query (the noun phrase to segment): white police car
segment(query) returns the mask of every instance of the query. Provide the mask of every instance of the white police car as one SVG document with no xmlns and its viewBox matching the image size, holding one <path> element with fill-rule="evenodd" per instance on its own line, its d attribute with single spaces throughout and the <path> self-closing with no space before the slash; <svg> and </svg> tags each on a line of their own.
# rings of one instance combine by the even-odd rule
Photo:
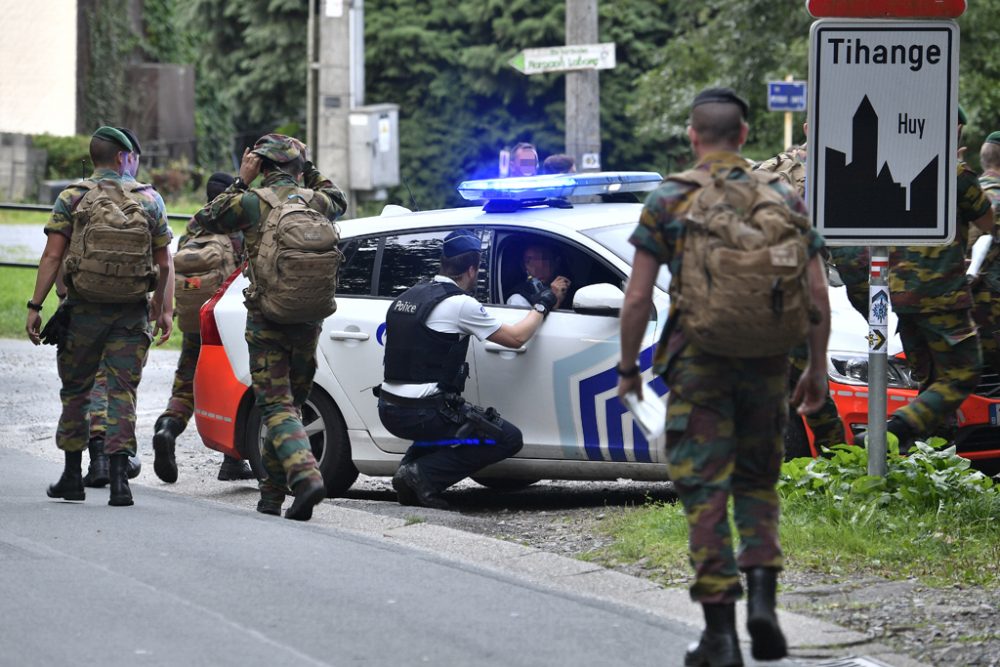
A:
<svg viewBox="0 0 1000 667">
<path fill-rule="evenodd" d="M 637 223 L 644 194 L 659 186 L 661 175 L 647 172 L 606 172 L 464 182 L 459 189 L 467 200 L 485 201 L 487 205 L 417 213 L 390 206 L 378 217 L 341 221 L 343 261 L 337 295 L 338 311 L 324 321 L 318 347 L 315 386 L 302 415 L 330 495 L 345 493 L 360 473 L 391 476 L 410 443 L 390 435 L 381 425 L 372 388 L 382 381 L 386 308 L 407 287 L 436 274 L 442 238 L 456 229 L 468 229 L 481 236 L 484 252 L 476 296 L 498 320 L 513 323 L 524 317 L 524 308 L 505 305 L 514 285 L 525 278 L 520 256 L 528 243 L 541 240 L 556 248 L 563 264 L 558 272 L 572 279 L 572 304 L 551 313 L 533 339 L 516 351 L 472 338 L 468 360 L 471 369 L 464 396 L 477 405 L 492 406 L 523 431 L 525 445 L 517 457 L 484 469 L 474 479 L 490 486 L 513 488 L 544 478 L 577 479 L 666 479 L 662 439 L 648 443 L 618 400 L 615 366 L 619 356 L 619 310 L 634 248 L 627 241 Z M 251 388 L 242 289 L 247 285 L 245 277 L 238 275 L 202 309 L 202 348 L 195 380 L 195 414 L 199 432 L 208 447 L 257 462 L 262 428 Z M 641 364 L 649 379 L 652 351 L 667 316 L 669 276 L 664 268 L 656 285 L 655 306 L 644 339 Z M 667 392 L 663 381 L 655 378 L 648 390 L 662 396 Z"/>
</svg>

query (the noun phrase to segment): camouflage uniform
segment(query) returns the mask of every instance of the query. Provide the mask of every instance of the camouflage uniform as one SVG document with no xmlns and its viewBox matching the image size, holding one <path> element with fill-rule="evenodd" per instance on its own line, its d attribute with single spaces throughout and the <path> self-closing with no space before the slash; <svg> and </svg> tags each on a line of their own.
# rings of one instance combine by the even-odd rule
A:
<svg viewBox="0 0 1000 667">
<path fill-rule="evenodd" d="M 58 448 L 68 452 L 81 451 L 87 446 L 90 433 L 90 410 L 99 410 L 100 398 L 92 405 L 91 394 L 97 373 L 102 366 L 107 372 L 105 454 L 112 455 L 123 452 L 131 456 L 136 454 L 135 427 L 135 400 L 142 369 L 152 337 L 146 303 L 107 304 L 89 303 L 83 300 L 71 285 L 67 285 L 67 304 L 70 309 L 70 321 L 65 338 L 57 351 L 57 363 L 62 386 L 60 393 L 63 407 L 56 436 Z M 169 246 L 171 238 L 162 198 L 150 185 L 134 190 L 133 194 L 149 215 L 154 250 Z M 46 234 L 59 233 L 71 239 L 73 232 L 72 212 L 87 192 L 83 186 L 72 185 L 61 192 L 45 229 Z M 111 169 L 98 169 L 88 180 L 127 180 Z"/>
<path fill-rule="evenodd" d="M 260 485 L 262 499 L 279 502 L 290 489 L 310 477 L 322 479 L 301 420 L 301 408 L 310 392 L 316 366 L 315 353 L 322 322 L 282 325 L 266 320 L 252 300 L 246 303 L 248 311 L 246 338 L 249 347 L 251 372 L 256 401 L 268 431 L 260 455 L 267 477 Z M 260 237 L 259 226 L 266 220 L 271 207 L 252 191 L 242 191 L 237 182 L 195 214 L 195 220 L 210 232 L 227 234 L 242 231 L 251 261 L 256 257 Z M 307 161 L 303 175 L 305 187 L 316 191 L 309 205 L 335 221 L 346 209 L 346 196 Z M 261 187 L 273 189 L 281 200 L 294 192 L 298 186 L 294 178 L 280 171 L 273 171 L 266 175 Z"/>
<path fill-rule="evenodd" d="M 783 434 L 788 416 L 788 355 L 751 359 L 729 359 L 705 353 L 686 341 L 680 327 L 668 325 L 668 339 L 659 343 L 654 361 L 654 372 L 664 375 L 670 389 L 667 417 L 668 472 L 688 515 L 690 558 L 697 577 L 691 589 L 691 598 L 704 604 L 732 603 L 743 593 L 738 571 L 761 567 L 779 569 L 784 565 L 778 538 L 779 503 L 775 488 L 783 456 Z M 667 263 L 673 276 L 679 274 L 684 223 L 675 213 L 692 191 L 694 186 L 668 180 L 647 199 L 639 224 L 629 241 Z M 747 164 L 740 156 L 730 153 L 712 153 L 697 163 L 703 170 Z M 805 216 L 804 202 L 783 182 L 770 185 L 782 194 L 789 207 Z M 738 559 L 734 553 L 726 503 L 731 495 L 734 500 L 734 518 L 742 541 Z M 822 238 L 810 230 L 810 255 L 823 250 Z"/>
<path fill-rule="evenodd" d="M 971 312 L 973 303 L 965 272 L 965 261 L 969 224 L 989 211 L 990 203 L 983 192 L 974 173 L 963 163 L 959 163 L 957 195 L 958 222 L 955 241 L 945 246 L 890 247 L 888 280 L 892 307 L 898 316 L 898 328 L 908 363 L 921 385 L 921 392 L 911 403 L 895 411 L 892 418 L 902 420 L 915 436 L 930 436 L 951 420 L 955 411 L 977 386 L 982 366 L 982 354 Z"/>
<path fill-rule="evenodd" d="M 805 420 L 814 436 L 814 442 L 818 450 L 824 447 L 828 448 L 847 441 L 846 432 L 835 403 L 828 391 L 825 401 L 817 412 L 806 416 Z M 770 159 L 759 164 L 755 169 L 779 174 L 796 190 L 800 197 L 805 197 L 806 179 L 806 162 L 807 154 L 805 146 L 797 146 Z M 794 389 L 808 365 L 808 345 L 802 344 L 792 349 L 789 356 L 789 388 Z M 790 418 L 797 419 L 797 414 L 790 414 Z M 865 297 L 867 304 L 867 293 Z"/>
<path fill-rule="evenodd" d="M 995 373 L 1000 373 L 1000 243 L 995 236 L 986 259 L 981 267 L 973 287 L 973 296 L 974 302 L 973 317 L 978 327 L 985 368 Z M 979 178 L 979 182 L 984 192 L 991 202 L 995 216 L 1000 220 L 1000 173 L 987 170 Z"/>
</svg>

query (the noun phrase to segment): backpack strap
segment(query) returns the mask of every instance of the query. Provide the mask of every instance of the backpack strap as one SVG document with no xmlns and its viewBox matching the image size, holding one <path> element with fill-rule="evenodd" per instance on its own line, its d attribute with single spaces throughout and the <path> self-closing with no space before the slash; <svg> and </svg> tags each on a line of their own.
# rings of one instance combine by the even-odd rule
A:
<svg viewBox="0 0 1000 667">
<path fill-rule="evenodd" d="M 280 201 L 274 191 L 269 188 L 255 188 L 250 191 L 255 194 L 272 208 L 276 208 L 280 205 Z"/>
</svg>

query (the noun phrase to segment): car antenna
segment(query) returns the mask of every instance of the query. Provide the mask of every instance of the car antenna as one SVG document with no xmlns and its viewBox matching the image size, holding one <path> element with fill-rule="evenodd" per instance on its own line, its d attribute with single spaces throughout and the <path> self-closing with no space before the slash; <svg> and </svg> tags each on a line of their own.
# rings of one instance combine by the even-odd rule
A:
<svg viewBox="0 0 1000 667">
<path fill-rule="evenodd" d="M 400 179 L 402 183 L 406 189 L 409 195 L 412 208 L 413 211 L 421 211 L 405 179 L 400 174 Z"/>
</svg>

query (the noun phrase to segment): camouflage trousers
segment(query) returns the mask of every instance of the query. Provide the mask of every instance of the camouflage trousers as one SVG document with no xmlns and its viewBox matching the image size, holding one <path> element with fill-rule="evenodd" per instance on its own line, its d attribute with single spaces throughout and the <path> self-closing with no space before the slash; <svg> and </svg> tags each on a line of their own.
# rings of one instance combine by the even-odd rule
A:
<svg viewBox="0 0 1000 667">
<path fill-rule="evenodd" d="M 696 575 L 690 590 L 692 600 L 708 604 L 733 602 L 743 594 L 738 571 L 756 567 L 783 568 L 783 557 L 778 537 L 779 502 L 776 487 L 783 458 L 783 435 L 787 420 L 787 356 L 761 359 L 730 359 L 688 350 L 672 363 L 666 377 L 670 389 L 667 417 L 667 468 L 686 513 L 689 530 L 689 556 Z M 740 539 L 738 557 L 734 551 L 728 508 L 729 497 L 733 497 L 734 519 Z"/>
<path fill-rule="evenodd" d="M 817 451 L 822 447 L 828 447 L 847 442 L 844 425 L 839 415 L 836 405 L 827 388 L 827 392 L 825 400 L 819 411 L 804 418 L 814 436 L 814 441 Z M 808 346 L 804 344 L 793 348 L 789 356 L 790 363 L 789 374 L 789 389 L 793 391 L 808 365 Z M 799 418 L 796 413 L 790 418 Z"/>
<path fill-rule="evenodd" d="M 305 478 L 321 476 L 301 419 L 301 408 L 310 393 L 316 368 L 316 348 L 320 331 L 320 323 L 282 325 L 269 321 L 251 306 L 248 310 L 246 337 L 249 348 L 251 373 L 256 402 L 267 432 L 261 450 L 261 461 L 267 477 L 260 483 L 261 494 L 273 497 L 282 496 Z"/>
<path fill-rule="evenodd" d="M 152 338 L 145 304 L 107 304 L 73 303 L 71 309 L 69 327 L 57 353 L 58 372 L 62 383 L 61 392 L 62 411 L 56 433 L 57 446 L 64 451 L 81 451 L 87 447 L 91 429 L 91 412 L 96 413 L 99 422 L 103 407 L 106 454 L 110 455 L 123 452 L 133 457 L 136 452 L 135 425 L 136 392 Z M 93 391 L 99 371 L 104 377 L 105 389 Z"/>
<path fill-rule="evenodd" d="M 870 296 L 869 291 L 869 284 L 867 280 L 861 283 L 845 284 L 848 299 L 853 308 L 860 313 L 866 322 L 868 322 L 868 313 Z"/>
<path fill-rule="evenodd" d="M 984 369 L 994 373 L 1000 373 L 1000 293 L 995 292 L 981 283 L 973 292 L 974 303 L 973 310 L 973 318 L 978 328 L 981 347 L 983 357 Z"/>
<path fill-rule="evenodd" d="M 157 421 L 169 418 L 174 419 L 180 427 L 182 433 L 191 418 L 194 409 L 193 384 L 194 377 L 201 346 L 201 337 L 199 333 L 184 333 L 182 337 L 182 346 L 174 378 L 171 395 L 166 408 Z"/>
<path fill-rule="evenodd" d="M 898 314 L 898 329 L 909 366 L 915 378 L 920 384 L 921 391 L 912 402 L 893 413 L 910 426 L 916 436 L 949 435 L 948 428 L 956 410 L 978 385 L 982 366 L 982 355 L 978 336 L 969 309 L 931 313 Z"/>
<path fill-rule="evenodd" d="M 107 429 L 107 411 L 108 407 L 107 392 L 107 361 L 102 358 L 101 363 L 95 376 L 95 382 L 90 394 L 89 407 L 90 433 L 91 438 L 99 437 L 103 440 Z"/>
</svg>

